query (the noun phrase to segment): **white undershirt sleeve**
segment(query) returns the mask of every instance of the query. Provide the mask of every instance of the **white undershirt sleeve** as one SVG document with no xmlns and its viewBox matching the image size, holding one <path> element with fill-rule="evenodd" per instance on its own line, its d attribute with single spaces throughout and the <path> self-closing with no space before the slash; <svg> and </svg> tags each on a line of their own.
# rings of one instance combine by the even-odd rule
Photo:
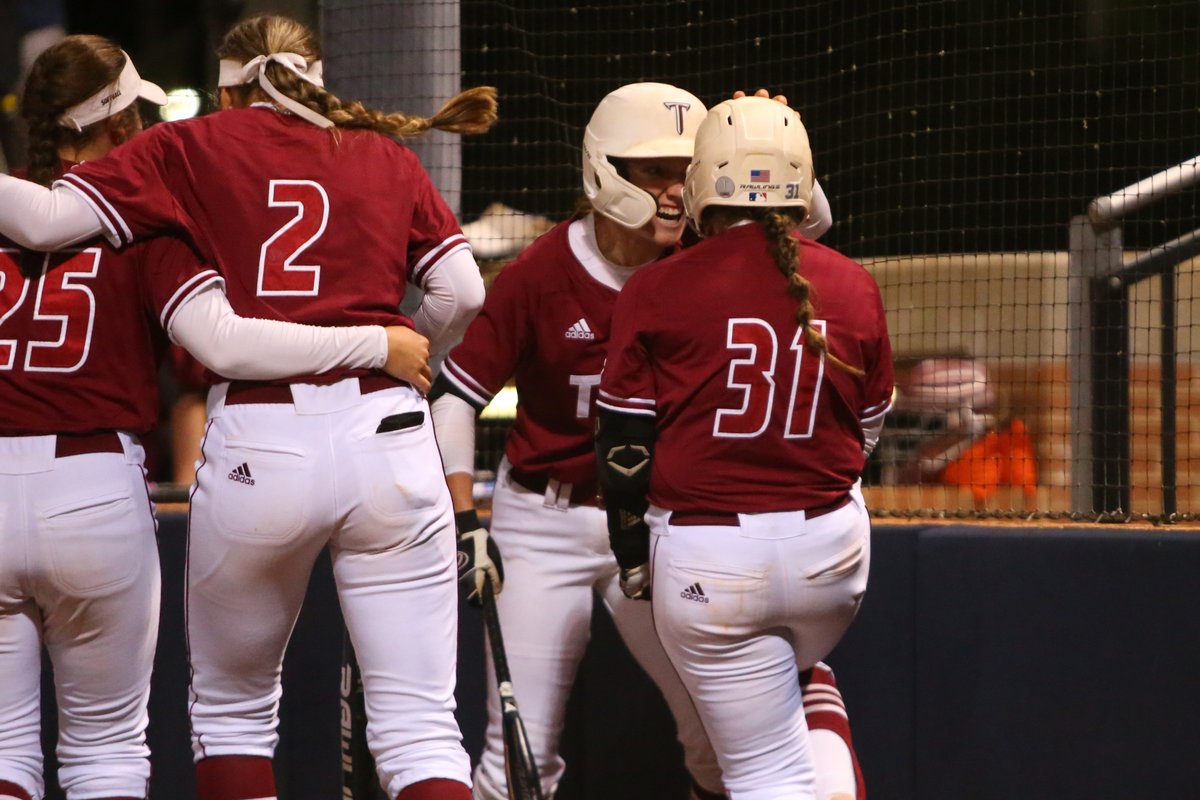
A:
<svg viewBox="0 0 1200 800">
<path fill-rule="evenodd" d="M 75 192 L 65 187 L 52 190 L 38 184 L 8 175 L 0 175 L 0 233 L 22 246 L 36 250 L 58 250 L 106 232 L 94 210 Z"/>
<path fill-rule="evenodd" d="M 325 327 L 236 316 L 221 286 L 212 285 L 184 302 L 168 322 L 168 333 L 171 339 L 185 348 L 209 369 L 228 379 L 269 380 L 298 375 L 318 374 L 336 368 L 381 368 L 386 361 L 388 345 L 385 329 L 380 326 Z"/>
<path fill-rule="evenodd" d="M 444 465 L 446 475 L 460 472 L 474 475 L 476 409 L 460 397 L 451 393 L 446 393 L 438 397 L 431 406 L 431 410 L 436 436 Z"/>
<path fill-rule="evenodd" d="M 464 248 L 453 252 L 427 273 L 423 287 L 425 294 L 412 318 L 417 331 L 429 339 L 431 356 L 442 355 L 459 340 L 482 306 L 484 298 L 484 286 L 479 269 L 469 249 Z"/>
<path fill-rule="evenodd" d="M 814 178 L 813 184 L 812 203 L 807 219 L 799 230 L 806 238 L 813 240 L 819 239 L 832 225 L 832 214 L 828 199 L 818 181 Z"/>
</svg>

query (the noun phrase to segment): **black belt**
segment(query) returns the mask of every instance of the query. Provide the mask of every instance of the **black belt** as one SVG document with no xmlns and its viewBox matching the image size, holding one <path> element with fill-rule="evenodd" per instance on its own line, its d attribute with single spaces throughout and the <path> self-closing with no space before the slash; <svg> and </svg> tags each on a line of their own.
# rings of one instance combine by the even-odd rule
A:
<svg viewBox="0 0 1200 800">
<path fill-rule="evenodd" d="M 544 494 L 551 480 L 555 480 L 544 474 L 533 474 L 524 472 L 510 467 L 509 474 L 510 479 L 524 488 L 536 493 Z M 581 483 L 572 483 L 569 504 L 576 505 L 597 506 L 598 485 L 594 480 Z M 557 482 L 566 484 L 565 480 Z"/>
</svg>

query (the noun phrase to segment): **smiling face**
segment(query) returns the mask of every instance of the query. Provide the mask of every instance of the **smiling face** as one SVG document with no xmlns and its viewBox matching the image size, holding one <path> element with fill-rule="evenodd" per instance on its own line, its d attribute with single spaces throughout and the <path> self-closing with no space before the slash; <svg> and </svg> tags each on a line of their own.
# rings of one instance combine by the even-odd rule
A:
<svg viewBox="0 0 1200 800">
<path fill-rule="evenodd" d="M 673 156 L 666 157 L 630 158 L 620 159 L 618 169 L 629 182 L 649 193 L 656 200 L 656 212 L 654 217 L 639 229 L 628 230 L 629 236 L 651 243 L 660 250 L 674 245 L 680 238 L 686 225 L 682 201 L 682 188 L 690 158 Z"/>
</svg>

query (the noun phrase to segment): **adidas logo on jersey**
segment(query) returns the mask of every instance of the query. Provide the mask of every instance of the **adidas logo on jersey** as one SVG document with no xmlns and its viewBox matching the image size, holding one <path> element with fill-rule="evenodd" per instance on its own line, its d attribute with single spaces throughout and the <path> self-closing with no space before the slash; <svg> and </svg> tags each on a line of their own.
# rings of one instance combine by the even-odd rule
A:
<svg viewBox="0 0 1200 800">
<path fill-rule="evenodd" d="M 247 463 L 243 463 L 230 472 L 227 477 L 231 480 L 253 486 L 255 482 L 251 475 L 249 467 Z"/>
<path fill-rule="evenodd" d="M 566 339 L 595 340 L 595 335 L 585 318 L 581 318 L 568 328 L 564 335 Z"/>
<path fill-rule="evenodd" d="M 697 582 L 680 592 L 680 596 L 686 599 L 701 603 L 708 604 L 710 600 L 705 594 L 700 584 Z"/>
</svg>

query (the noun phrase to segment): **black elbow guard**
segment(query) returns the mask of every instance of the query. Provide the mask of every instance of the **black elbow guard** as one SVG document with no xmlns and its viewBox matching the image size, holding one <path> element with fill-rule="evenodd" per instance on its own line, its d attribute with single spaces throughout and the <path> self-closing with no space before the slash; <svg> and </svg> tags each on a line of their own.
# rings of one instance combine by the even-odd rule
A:
<svg viewBox="0 0 1200 800">
<path fill-rule="evenodd" d="M 656 429 L 654 416 L 621 414 L 602 410 L 597 414 L 596 433 L 596 453 L 599 478 L 607 496 L 624 496 L 643 497 L 648 490 Z"/>
</svg>

